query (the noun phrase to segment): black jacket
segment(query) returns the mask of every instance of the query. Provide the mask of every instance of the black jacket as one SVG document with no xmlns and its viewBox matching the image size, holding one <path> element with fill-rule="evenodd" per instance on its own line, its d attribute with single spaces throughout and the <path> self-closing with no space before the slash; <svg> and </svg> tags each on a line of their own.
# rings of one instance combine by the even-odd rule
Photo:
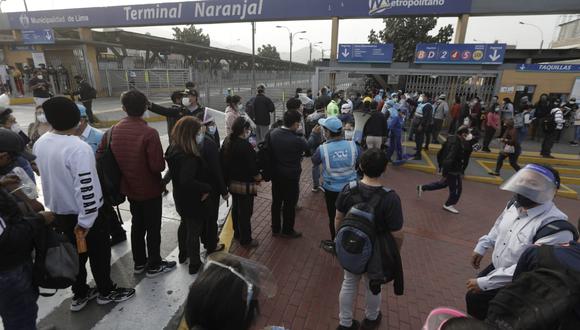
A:
<svg viewBox="0 0 580 330">
<path fill-rule="evenodd" d="M 201 158 L 196 156 L 187 154 L 177 148 L 170 146 L 167 150 L 165 156 L 172 177 L 173 187 L 173 195 L 177 212 L 183 217 L 195 217 L 199 212 L 201 205 L 201 195 L 213 191 L 210 185 L 201 181 L 203 162 Z"/>
<path fill-rule="evenodd" d="M 370 136 L 378 136 L 383 137 L 387 136 L 388 125 L 387 124 L 387 120 L 384 114 L 380 111 L 373 111 L 370 117 L 366 123 L 363 130 L 363 137 Z"/>
<path fill-rule="evenodd" d="M 201 156 L 203 160 L 203 165 L 200 170 L 201 174 L 201 181 L 210 185 L 212 189 L 212 192 L 222 195 L 227 194 L 227 187 L 223 175 L 220 156 L 219 144 L 215 143 L 208 133 L 206 135 L 200 148 Z"/>
<path fill-rule="evenodd" d="M 458 137 L 455 135 L 449 137 L 442 148 L 443 154 L 439 157 L 441 160 L 440 164 L 442 171 L 444 175 L 449 174 L 461 174 L 465 171 L 469 157 L 471 153 L 466 152 L 466 144 Z"/>
<path fill-rule="evenodd" d="M 171 135 L 172 130 L 176 122 L 180 119 L 185 116 L 198 116 L 199 110 L 197 108 L 195 112 L 191 112 L 185 107 L 181 105 L 174 104 L 169 107 L 164 107 L 155 103 L 151 103 L 149 110 L 152 112 L 166 117 L 167 119 L 168 134 Z M 199 109 L 204 109 L 203 107 Z M 203 111 L 202 116 L 203 118 Z"/>
<path fill-rule="evenodd" d="M 280 179 L 299 180 L 302 171 L 301 164 L 302 158 L 305 154 L 309 154 L 311 149 L 305 139 L 301 136 L 294 132 L 284 128 L 277 128 L 269 132 L 270 143 L 272 151 L 273 164 L 273 180 Z"/>
<path fill-rule="evenodd" d="M 221 156 L 225 180 L 228 184 L 232 180 L 243 182 L 255 182 L 254 177 L 258 175 L 256 152 L 252 146 L 248 141 L 235 136 L 231 141 L 227 138 L 221 150 Z"/>
<path fill-rule="evenodd" d="M 273 113 L 275 110 L 275 106 L 271 99 L 263 94 L 257 94 L 253 100 L 253 111 L 250 115 L 252 119 L 255 123 L 257 125 L 263 126 L 270 125 L 270 113 Z"/>
<path fill-rule="evenodd" d="M 0 216 L 2 220 L 0 220 L 0 248 L 0 271 L 4 271 L 12 269 L 26 262 L 31 262 L 31 255 L 33 248 L 33 240 L 36 235 L 44 226 L 44 219 L 38 215 L 27 217 L 23 216 L 14 198 L 5 190 L 0 188 Z"/>
<path fill-rule="evenodd" d="M 87 101 L 95 98 L 95 93 L 94 89 L 89 83 L 84 80 L 79 83 L 78 91 L 77 89 L 74 94 L 79 96 L 81 100 L 82 101 Z"/>
</svg>

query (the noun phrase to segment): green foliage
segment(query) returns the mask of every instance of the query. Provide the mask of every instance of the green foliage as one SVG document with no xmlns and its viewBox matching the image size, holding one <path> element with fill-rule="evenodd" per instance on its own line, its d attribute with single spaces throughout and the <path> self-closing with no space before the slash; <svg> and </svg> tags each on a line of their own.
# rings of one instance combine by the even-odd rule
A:
<svg viewBox="0 0 580 330">
<path fill-rule="evenodd" d="M 439 29 L 438 33 L 435 36 L 427 34 L 434 29 L 437 23 L 437 18 L 433 17 L 394 17 L 382 19 L 385 24 L 385 28 L 378 32 L 371 30 L 367 40 L 371 43 L 394 43 L 394 51 L 393 60 L 397 62 L 406 62 L 413 61 L 416 45 L 419 43 L 450 43 L 454 30 L 451 24 Z"/>
<path fill-rule="evenodd" d="M 173 35 L 174 39 L 180 41 L 188 43 L 197 44 L 205 46 L 210 46 L 210 38 L 208 34 L 204 34 L 201 28 L 198 29 L 193 26 L 195 25 L 189 25 L 191 26 L 181 29 L 178 27 L 173 27 Z"/>
<path fill-rule="evenodd" d="M 269 44 L 265 45 L 262 45 L 262 47 L 259 47 L 257 51 L 257 55 L 263 57 L 275 59 L 280 59 L 280 55 L 277 50 L 276 47 Z"/>
</svg>

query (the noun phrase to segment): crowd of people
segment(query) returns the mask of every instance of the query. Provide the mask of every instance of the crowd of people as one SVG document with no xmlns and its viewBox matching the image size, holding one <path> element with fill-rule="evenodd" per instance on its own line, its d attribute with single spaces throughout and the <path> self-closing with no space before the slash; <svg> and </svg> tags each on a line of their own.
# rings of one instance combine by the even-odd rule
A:
<svg viewBox="0 0 580 330">
<path fill-rule="evenodd" d="M 35 329 L 38 293 L 31 257 L 37 235 L 47 225 L 61 233 L 79 252 L 79 269 L 72 288 L 71 311 L 79 312 L 94 298 L 100 305 L 125 301 L 135 297 L 135 289 L 119 287 L 111 279 L 111 245 L 127 239 L 114 207 L 127 199 L 131 215 L 131 245 L 134 273 L 154 277 L 175 270 L 178 264 L 187 264 L 190 275 L 199 275 L 189 291 L 181 327 L 207 329 L 248 329 L 258 310 L 258 298 L 273 294 L 273 279 L 269 270 L 260 264 L 222 252 L 226 246 L 219 242 L 217 222 L 221 200 L 231 200 L 234 238 L 244 250 L 260 246 L 252 230 L 254 199 L 264 182 L 271 181 L 271 234 L 274 239 L 301 239 L 302 233 L 294 229 L 304 158 L 309 156 L 312 163 L 312 191 L 324 193 L 330 235 L 321 240 L 321 248 L 335 256 L 345 271 L 339 297 L 339 329 L 376 329 L 381 321 L 381 286 L 392 281 L 397 295 L 403 295 L 403 276 L 401 256 L 403 217 L 402 202 L 395 191 L 383 185 L 388 162 L 399 164 L 411 158 L 419 161 L 432 144 L 443 144 L 436 158 L 442 174 L 441 180 L 416 187 L 420 198 L 425 191 L 449 188 L 449 197 L 442 209 L 455 214 L 462 189 L 462 180 L 472 152 L 479 149 L 479 138 L 483 138 L 483 151 L 489 152 L 490 142 L 500 129 L 502 147 L 493 176 L 498 174 L 506 157 L 517 172 L 500 187 L 515 194 L 490 232 L 479 240 L 471 262 L 477 270 L 485 253 L 493 250 L 492 264 L 467 284 L 467 310 L 472 319 L 453 313 L 447 314 L 476 323 L 484 320 L 492 328 L 502 321 L 493 299 L 505 299 L 501 290 L 525 272 L 534 272 L 540 262 L 532 244 L 553 245 L 565 253 L 568 262 L 577 251 L 577 231 L 552 201 L 560 185 L 559 172 L 546 165 L 530 164 L 520 169 L 516 161 L 529 126 L 534 138 L 544 129 L 544 157 L 549 157 L 551 146 L 564 126 L 564 118 L 579 113 L 572 103 L 562 106 L 552 103 L 553 108 L 544 117 L 524 99 L 516 110 L 507 98 L 501 106 L 496 98 L 485 108 L 475 95 L 466 106 L 458 95 L 450 107 L 445 94 L 389 92 L 382 90 L 350 93 L 323 87 L 315 96 L 298 88 L 295 96 L 287 100 L 282 120 L 274 121 L 275 104 L 267 95 L 266 85 L 258 85 L 256 94 L 244 103 L 239 95 L 228 95 L 225 101 L 226 136 L 222 141 L 212 110 L 203 106 L 193 83 L 187 89 L 173 92 L 169 108 L 152 102 L 138 89 L 122 93 L 121 102 L 125 117 L 104 133 L 92 127 L 91 104 L 77 104 L 68 97 L 58 96 L 40 100 L 27 135 L 21 130 L 7 105 L 0 107 L 0 202 L 0 287 L 4 292 L 0 298 L 0 312 L 6 329 Z M 163 195 L 170 184 L 180 222 L 177 234 L 178 260 L 164 260 L 161 255 L 161 236 Z M 146 109 L 166 117 L 170 146 L 163 151 L 159 133 L 142 118 Z M 365 319 L 359 323 L 353 315 L 359 282 L 365 279 Z M 413 154 L 404 154 L 402 146 L 405 130 L 417 147 Z M 44 205 L 37 200 L 34 183 L 38 175 L 42 183 Z M 87 285 L 86 261 L 90 262 L 96 288 Z M 450 123 L 447 139 L 441 139 L 445 121 Z M 201 258 L 200 245 L 204 246 L 206 258 Z M 78 76 L 81 95 L 84 80 Z M 228 311 L 228 318 L 218 311 Z"/>
</svg>

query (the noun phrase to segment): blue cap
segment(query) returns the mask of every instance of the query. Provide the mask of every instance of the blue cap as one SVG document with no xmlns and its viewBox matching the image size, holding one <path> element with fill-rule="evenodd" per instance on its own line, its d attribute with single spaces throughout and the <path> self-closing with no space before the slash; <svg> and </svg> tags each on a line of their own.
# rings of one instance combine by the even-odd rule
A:
<svg viewBox="0 0 580 330">
<path fill-rule="evenodd" d="M 342 129 L 342 123 L 340 119 L 339 120 L 336 116 L 332 116 L 328 118 L 323 118 L 319 119 L 318 124 L 334 133 L 339 133 Z"/>
<path fill-rule="evenodd" d="M 84 105 L 80 104 L 77 103 L 77 106 L 79 110 L 80 116 L 81 117 L 87 117 L 86 111 L 86 107 Z"/>
</svg>

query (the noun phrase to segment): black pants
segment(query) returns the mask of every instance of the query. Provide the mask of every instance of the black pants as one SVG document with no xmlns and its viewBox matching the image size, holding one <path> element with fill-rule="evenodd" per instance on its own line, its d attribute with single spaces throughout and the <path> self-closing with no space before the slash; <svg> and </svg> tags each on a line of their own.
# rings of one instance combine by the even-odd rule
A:
<svg viewBox="0 0 580 330">
<path fill-rule="evenodd" d="M 459 120 L 460 119 L 452 119 L 452 120 L 449 126 L 448 133 L 450 135 L 455 134 L 455 132 L 458 126 Z"/>
<path fill-rule="evenodd" d="M 86 110 L 87 117 L 90 123 L 94 123 L 94 116 L 92 110 L 92 98 L 91 100 L 87 100 L 82 102 L 83 105 L 85 106 Z"/>
<path fill-rule="evenodd" d="M 181 222 L 178 228 L 178 240 L 179 254 L 183 253 L 190 259 L 189 268 L 191 273 L 197 273 L 202 264 L 200 257 L 200 236 L 204 226 L 204 222 L 202 218 L 186 217 L 182 217 Z"/>
<path fill-rule="evenodd" d="M 489 306 L 490 301 L 496 296 L 500 289 L 495 289 L 493 290 L 476 292 L 468 292 L 466 295 L 466 301 L 467 313 L 471 316 L 477 319 L 482 320 L 486 318 Z M 495 269 L 492 263 L 482 271 L 477 277 L 483 277 L 485 276 Z"/>
<path fill-rule="evenodd" d="M 233 203 L 232 204 L 232 215 L 234 234 L 234 238 L 238 238 L 241 245 L 249 244 L 252 240 L 251 218 L 253 213 L 254 196 L 250 195 L 244 195 L 232 194 Z"/>
<path fill-rule="evenodd" d="M 281 231 L 285 233 L 291 233 L 294 231 L 295 217 L 295 210 L 299 196 L 299 180 L 297 179 L 275 178 L 277 179 L 272 180 L 272 204 L 271 208 L 272 224 L 272 231 L 277 234 Z M 283 224 L 281 220 L 281 215 L 283 219 Z"/>
<path fill-rule="evenodd" d="M 118 215 L 116 208 L 112 204 L 105 202 L 102 207 L 102 211 L 104 216 L 109 220 L 110 230 L 110 236 L 113 238 L 117 238 L 126 235 L 126 233 L 122 226 L 122 221 L 119 213 Z"/>
<path fill-rule="evenodd" d="M 147 263 L 150 268 L 157 267 L 161 261 L 160 251 L 161 237 L 162 200 L 160 196 L 151 200 L 139 201 L 129 200 L 130 204 L 130 211 L 132 215 L 131 242 L 133 257 L 135 265 L 144 265 Z"/>
<path fill-rule="evenodd" d="M 503 165 L 505 158 L 509 158 L 509 162 L 512 167 L 516 172 L 520 170 L 520 168 L 521 168 L 517 162 L 520 154 L 521 152 L 521 146 L 517 145 L 515 147 L 515 152 L 510 154 L 508 154 L 501 152 L 499 153 L 496 165 L 495 173 L 500 173 L 500 171 Z"/>
<path fill-rule="evenodd" d="M 329 227 L 331 236 L 331 240 L 335 241 L 334 240 L 336 235 L 336 230 L 334 224 L 334 222 L 336 214 L 336 201 L 339 194 L 339 192 L 335 192 L 327 190 L 325 190 L 325 195 L 326 205 L 329 221 Z"/>
<path fill-rule="evenodd" d="M 462 182 L 461 175 L 455 174 L 446 174 L 441 180 L 422 186 L 422 191 L 431 191 L 443 189 L 449 187 L 449 195 L 448 199 L 445 204 L 447 206 L 455 205 L 459 201 L 462 191 Z"/>
<path fill-rule="evenodd" d="M 424 129 L 422 128 L 418 128 L 418 126 L 415 130 L 415 136 L 416 152 L 415 156 L 418 158 L 422 158 L 421 150 L 422 152 L 422 146 L 425 139 L 425 135 L 426 133 Z"/>
<path fill-rule="evenodd" d="M 557 132 L 555 129 L 554 131 L 548 132 L 544 132 L 544 138 L 542 144 L 541 151 L 541 155 L 546 156 L 550 156 L 551 154 L 551 150 L 554 144 L 556 136 L 557 136 Z"/>
<path fill-rule="evenodd" d="M 431 125 L 432 126 L 427 126 L 424 132 L 424 140 L 425 144 L 423 148 L 428 149 L 431 142 L 431 139 L 433 130 L 433 126 Z"/>
<path fill-rule="evenodd" d="M 443 124 L 444 120 L 442 119 L 434 119 L 434 122 L 432 130 L 432 141 L 435 143 L 439 143 L 438 141 L 438 137 L 442 129 Z"/>
<path fill-rule="evenodd" d="M 208 252 L 212 252 L 216 249 L 219 238 L 217 232 L 218 230 L 217 221 L 219 213 L 219 209 L 220 195 L 217 193 L 211 193 L 203 204 L 203 206 L 205 209 L 205 217 L 203 220 L 203 226 L 201 234 L 201 240 L 205 248 Z"/>
<path fill-rule="evenodd" d="M 99 215 L 86 236 L 87 252 L 79 255 L 79 271 L 75 283 L 72 287 L 72 291 L 76 297 L 85 297 L 90 289 L 86 282 L 87 278 L 86 264 L 87 260 L 90 262 L 91 270 L 98 290 L 100 294 L 105 295 L 109 293 L 113 287 L 113 283 L 110 277 L 110 269 L 111 250 L 109 234 L 109 221 L 105 218 L 100 210 Z M 77 224 L 77 215 L 56 215 L 54 224 L 58 230 L 65 234 L 70 241 L 76 246 L 76 239 L 74 233 L 74 229 Z"/>
<path fill-rule="evenodd" d="M 492 127 L 488 126 L 486 126 L 485 131 L 485 135 L 484 139 L 483 146 L 484 149 L 488 149 L 491 142 L 496 132 L 496 129 Z"/>
</svg>

